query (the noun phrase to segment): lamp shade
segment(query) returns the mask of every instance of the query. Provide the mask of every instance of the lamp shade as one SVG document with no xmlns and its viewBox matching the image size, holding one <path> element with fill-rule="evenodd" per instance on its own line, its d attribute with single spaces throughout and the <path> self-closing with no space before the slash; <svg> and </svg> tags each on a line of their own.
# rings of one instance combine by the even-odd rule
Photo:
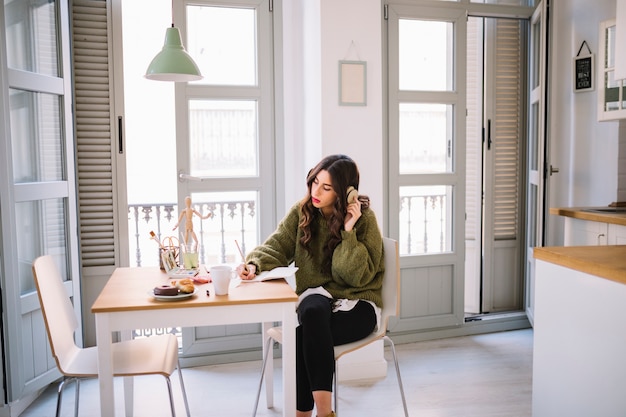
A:
<svg viewBox="0 0 626 417">
<path fill-rule="evenodd" d="M 150 63 L 146 72 L 145 77 L 152 80 L 184 82 L 198 80 L 203 78 L 198 67 L 192 58 L 186 51 L 182 43 L 179 29 L 173 26 L 167 29 L 163 48 Z"/>
</svg>

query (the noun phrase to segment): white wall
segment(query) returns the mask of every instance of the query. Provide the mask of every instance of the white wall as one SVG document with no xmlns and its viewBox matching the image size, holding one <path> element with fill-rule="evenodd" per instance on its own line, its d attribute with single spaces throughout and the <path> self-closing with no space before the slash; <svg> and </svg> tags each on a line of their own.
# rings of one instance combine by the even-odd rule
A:
<svg viewBox="0 0 626 417">
<path fill-rule="evenodd" d="M 286 188 L 285 203 L 287 207 L 303 196 L 306 173 L 323 157 L 330 154 L 343 153 L 353 158 L 359 166 L 361 174 L 360 192 L 369 195 L 381 226 L 383 217 L 384 199 L 383 189 L 385 174 L 384 170 L 386 157 L 384 152 L 382 96 L 382 8 L 380 0 L 299 0 L 285 3 L 284 23 L 286 27 L 283 44 L 285 48 L 285 89 L 283 98 L 285 105 L 285 182 Z M 367 106 L 338 106 L 338 64 L 339 60 L 361 60 L 367 62 Z M 299 68 L 302 72 L 302 77 L 288 73 Z"/>
<path fill-rule="evenodd" d="M 380 0 L 322 0 L 321 14 L 322 80 L 321 114 L 322 130 L 322 149 L 324 154 L 344 153 L 352 157 L 360 167 L 361 177 L 360 192 L 369 195 L 372 201 L 372 205 L 380 223 L 383 215 L 383 199 L 385 147 L 383 139 L 382 82 L 382 9 Z M 338 64 L 339 60 L 358 60 L 367 62 L 367 106 L 338 106 Z"/>
<path fill-rule="evenodd" d="M 550 59 L 551 70 L 550 74 L 551 98 L 549 115 L 550 125 L 550 163 L 561 171 L 551 177 L 548 207 L 591 206 L 605 206 L 617 200 L 618 122 L 597 122 L 597 103 L 598 85 L 590 92 L 573 93 L 573 60 L 584 40 L 596 56 L 596 67 L 599 67 L 599 22 L 615 17 L 615 0 L 595 0 L 592 7 L 588 0 L 553 0 L 552 14 L 551 18 L 553 26 Z M 563 245 L 563 219 L 551 214 L 548 219 L 548 245 Z"/>
</svg>

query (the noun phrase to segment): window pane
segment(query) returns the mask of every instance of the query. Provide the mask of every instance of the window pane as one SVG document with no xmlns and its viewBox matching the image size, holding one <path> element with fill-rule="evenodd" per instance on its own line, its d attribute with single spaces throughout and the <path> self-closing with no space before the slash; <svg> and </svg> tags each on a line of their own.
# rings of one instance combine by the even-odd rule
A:
<svg viewBox="0 0 626 417">
<path fill-rule="evenodd" d="M 532 35 L 531 64 L 530 68 L 531 72 L 531 89 L 539 88 L 540 82 L 540 65 L 541 59 L 539 53 L 543 50 L 541 46 L 541 19 L 532 25 Z"/>
<path fill-rule="evenodd" d="M 528 154 L 530 158 L 530 169 L 534 171 L 538 170 L 539 163 L 538 158 L 539 148 L 538 150 L 539 132 L 539 103 L 532 103 L 531 108 L 530 121 L 529 144 Z"/>
<path fill-rule="evenodd" d="M 604 68 L 606 69 L 615 67 L 615 58 L 616 36 L 616 26 L 614 25 L 606 28 L 606 43 L 604 47 L 605 49 L 605 57 Z"/>
<path fill-rule="evenodd" d="M 399 243 L 401 255 L 413 255 L 452 252 L 452 226 L 453 186 L 439 186 L 414 186 L 400 187 L 400 207 L 399 222 L 400 238 Z"/>
<path fill-rule="evenodd" d="M 534 184 L 530 184 L 529 193 L 529 199 L 527 220 L 528 224 L 528 238 L 527 247 L 536 247 L 538 243 L 537 223 L 538 219 L 537 207 L 538 203 L 538 186 Z"/>
<path fill-rule="evenodd" d="M 450 172 L 452 165 L 450 161 L 450 147 L 452 143 L 453 106 L 444 104 L 401 103 L 399 111 L 400 116 L 399 125 L 399 148 L 400 174 L 437 173 Z"/>
<path fill-rule="evenodd" d="M 187 6 L 187 50 L 197 63 L 204 78 L 193 83 L 200 84 L 227 85 L 257 85 L 256 60 L 256 14 L 254 9 L 200 6 Z"/>
<path fill-rule="evenodd" d="M 61 123 L 62 117 L 60 107 L 60 99 L 57 95 L 10 89 L 9 96 L 11 110 L 10 115 L 12 142 L 12 150 L 14 178 L 16 183 L 50 181 L 64 180 L 63 141 Z"/>
<path fill-rule="evenodd" d="M 38 1 L 5 0 L 5 29 L 8 67 L 21 70 L 52 76 L 58 76 L 58 70 L 56 4 L 54 0 Z"/>
<path fill-rule="evenodd" d="M 68 250 L 66 236 L 66 199 L 51 199 L 37 201 L 16 203 L 17 250 L 19 262 L 18 268 L 21 294 L 35 290 L 31 266 L 34 259 L 43 255 L 52 255 L 60 269 L 62 277 L 67 277 L 67 268 Z"/>
<path fill-rule="evenodd" d="M 257 105 L 255 101 L 234 100 L 230 101 L 206 100 L 191 100 L 189 104 L 190 164 L 191 175 L 199 177 L 231 177 L 254 176 L 258 175 L 258 160 L 257 156 L 258 132 Z"/>
<path fill-rule="evenodd" d="M 399 89 L 404 90 L 449 91 L 454 89 L 453 76 L 453 24 L 449 22 L 413 20 L 399 20 Z"/>
</svg>

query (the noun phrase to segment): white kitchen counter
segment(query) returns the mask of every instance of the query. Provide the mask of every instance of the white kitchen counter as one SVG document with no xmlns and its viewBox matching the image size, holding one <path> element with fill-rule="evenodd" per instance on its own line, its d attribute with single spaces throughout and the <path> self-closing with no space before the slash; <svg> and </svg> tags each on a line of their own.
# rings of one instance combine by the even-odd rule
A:
<svg viewBox="0 0 626 417">
<path fill-rule="evenodd" d="M 591 416 L 622 417 L 626 414 L 626 304 L 626 246 L 573 247 L 536 248 L 534 252 L 536 260 L 535 283 L 533 375 L 533 417 L 587 417 Z"/>
</svg>

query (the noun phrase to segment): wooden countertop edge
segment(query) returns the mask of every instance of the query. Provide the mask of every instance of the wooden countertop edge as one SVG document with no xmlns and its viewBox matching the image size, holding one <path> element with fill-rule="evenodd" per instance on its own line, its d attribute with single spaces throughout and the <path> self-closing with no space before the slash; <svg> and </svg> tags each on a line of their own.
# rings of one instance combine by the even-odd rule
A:
<svg viewBox="0 0 626 417">
<path fill-rule="evenodd" d="M 586 220 L 621 225 L 626 225 L 626 212 L 616 213 L 607 213 L 589 212 L 584 210 L 592 209 L 596 207 L 572 207 L 570 208 L 550 208 L 550 214 Z"/>
<path fill-rule="evenodd" d="M 298 297 L 283 297 L 264 301 L 244 300 L 233 300 L 228 298 L 228 295 L 224 296 L 212 296 L 218 298 L 217 301 L 214 301 L 209 304 L 204 303 L 194 302 L 196 297 L 202 297 L 202 295 L 197 295 L 188 300 L 174 301 L 162 301 L 156 300 L 151 297 L 147 297 L 147 304 L 129 307 L 101 307 L 95 304 L 92 308 L 92 313 L 109 313 L 147 310 L 162 309 L 185 308 L 193 308 L 214 307 L 240 305 L 248 305 L 252 304 L 257 305 L 263 304 L 282 303 L 288 302 L 297 303 Z"/>
<path fill-rule="evenodd" d="M 539 247 L 534 249 L 534 258 L 600 277 L 605 279 L 624 284 L 626 284 L 626 245 L 612 245 L 610 246 L 582 246 L 560 247 Z"/>
</svg>

